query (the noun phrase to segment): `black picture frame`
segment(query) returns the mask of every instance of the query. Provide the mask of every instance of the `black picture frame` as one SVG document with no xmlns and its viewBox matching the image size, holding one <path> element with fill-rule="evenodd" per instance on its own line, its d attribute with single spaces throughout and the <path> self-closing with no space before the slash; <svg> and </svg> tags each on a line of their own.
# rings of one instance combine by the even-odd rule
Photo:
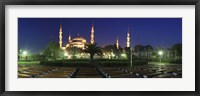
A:
<svg viewBox="0 0 200 96">
<path fill-rule="evenodd" d="M 161 96 L 159 95 L 166 96 L 200 96 L 200 90 L 199 86 L 200 76 L 199 57 L 199 45 L 200 37 L 199 39 L 200 27 L 200 0 L 39 0 L 1 0 L 0 3 L 0 26 L 1 24 L 0 29 L 1 30 L 0 35 L 0 58 L 0 94 L 4 96 L 25 96 L 30 95 L 45 96 L 43 95 L 50 96 L 55 96 L 53 95 L 59 96 L 63 96 L 67 95 L 68 96 L 83 95 L 88 96 L 86 95 L 92 96 L 94 95 L 99 96 L 103 95 L 104 96 L 108 96 L 113 95 L 117 96 L 121 95 L 126 96 L 136 96 L 134 95 L 144 96 L 148 95 L 155 96 Z M 5 82 L 6 84 L 5 77 L 5 22 L 5 6 L 8 5 L 195 5 L 195 91 L 157 91 L 140 91 L 142 92 L 134 91 L 122 91 L 118 92 L 114 91 L 105 91 L 107 92 L 99 91 L 93 92 L 85 91 L 87 92 L 80 91 L 76 91 L 72 92 L 68 91 L 64 92 L 58 91 L 33 91 L 29 92 L 21 91 L 5 91 Z M 184 87 L 188 87 L 186 86 L 181 86 Z"/>
</svg>

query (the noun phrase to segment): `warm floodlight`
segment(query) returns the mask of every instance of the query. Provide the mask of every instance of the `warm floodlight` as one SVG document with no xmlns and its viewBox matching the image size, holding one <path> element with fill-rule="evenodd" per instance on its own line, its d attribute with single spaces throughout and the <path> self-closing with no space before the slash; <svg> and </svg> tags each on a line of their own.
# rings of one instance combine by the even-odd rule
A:
<svg viewBox="0 0 200 96">
<path fill-rule="evenodd" d="M 115 56 L 116 55 L 112 52 L 111 54 L 113 58 Z"/>
<path fill-rule="evenodd" d="M 68 54 L 69 53 L 64 53 L 64 56 L 67 56 Z"/>
<path fill-rule="evenodd" d="M 116 54 L 112 54 L 113 58 L 115 55 Z"/>
<path fill-rule="evenodd" d="M 126 56 L 124 55 L 126 54 L 121 54 L 122 57 Z"/>
</svg>

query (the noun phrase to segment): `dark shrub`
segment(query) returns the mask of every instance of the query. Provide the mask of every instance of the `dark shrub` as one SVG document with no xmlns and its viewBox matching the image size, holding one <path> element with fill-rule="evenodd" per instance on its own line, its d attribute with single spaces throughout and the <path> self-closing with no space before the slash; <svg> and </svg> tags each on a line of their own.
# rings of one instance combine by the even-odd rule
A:
<svg viewBox="0 0 200 96">
<path fill-rule="evenodd" d="M 130 62 L 129 60 L 121 59 L 95 59 L 94 62 L 96 63 L 91 64 L 88 59 L 72 59 L 68 60 L 64 60 L 50 61 L 41 61 L 40 64 L 44 65 L 57 66 L 61 66 L 76 67 L 90 67 L 95 66 L 110 67 L 126 67 L 130 66 Z M 147 60 L 133 60 L 133 65 L 143 65 L 148 63 Z"/>
</svg>

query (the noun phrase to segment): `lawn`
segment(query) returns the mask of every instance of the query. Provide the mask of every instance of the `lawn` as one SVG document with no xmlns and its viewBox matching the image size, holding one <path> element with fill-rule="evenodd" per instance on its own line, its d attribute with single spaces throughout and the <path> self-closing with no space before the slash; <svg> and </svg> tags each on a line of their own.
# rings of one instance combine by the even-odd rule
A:
<svg viewBox="0 0 200 96">
<path fill-rule="evenodd" d="M 28 64 L 26 65 L 31 64 L 39 64 L 41 62 L 39 61 L 21 61 L 17 63 L 20 64 Z"/>
</svg>

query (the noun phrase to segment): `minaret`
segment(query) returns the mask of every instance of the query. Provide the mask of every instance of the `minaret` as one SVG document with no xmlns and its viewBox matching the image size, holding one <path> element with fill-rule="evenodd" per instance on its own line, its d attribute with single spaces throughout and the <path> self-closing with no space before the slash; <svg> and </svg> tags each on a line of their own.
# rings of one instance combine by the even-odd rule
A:
<svg viewBox="0 0 200 96">
<path fill-rule="evenodd" d="M 119 49 L 119 43 L 118 38 L 117 36 L 116 44 L 116 48 Z"/>
<path fill-rule="evenodd" d="M 94 44 L 94 24 L 92 24 L 91 33 L 91 37 L 90 35 L 91 38 L 90 43 L 93 44 Z"/>
<path fill-rule="evenodd" d="M 70 44 L 71 40 L 71 35 L 69 34 L 68 41 Z"/>
<path fill-rule="evenodd" d="M 127 46 L 125 47 L 130 47 L 130 31 L 128 26 L 127 40 Z"/>
<path fill-rule="evenodd" d="M 60 23 L 60 27 L 59 36 L 59 45 L 61 49 L 62 47 L 62 25 Z"/>
</svg>

